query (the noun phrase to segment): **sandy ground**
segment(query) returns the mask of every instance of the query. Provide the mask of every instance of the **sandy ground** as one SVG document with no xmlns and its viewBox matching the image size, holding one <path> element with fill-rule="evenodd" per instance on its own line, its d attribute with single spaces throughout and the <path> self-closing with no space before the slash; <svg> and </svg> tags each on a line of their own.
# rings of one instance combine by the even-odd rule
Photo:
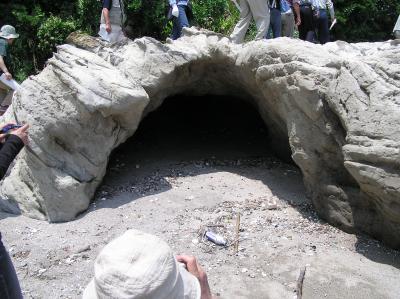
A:
<svg viewBox="0 0 400 299">
<path fill-rule="evenodd" d="M 200 122 L 204 114 L 196 108 L 195 116 L 172 105 L 148 117 L 133 138 L 117 150 L 111 158 L 107 175 L 88 211 L 70 223 L 52 224 L 23 217 L 0 213 L 0 231 L 14 261 L 26 298 L 78 298 L 93 275 L 93 263 L 101 248 L 111 240 L 131 228 L 139 229 L 159 236 L 168 242 L 175 252 L 196 255 L 207 272 L 213 293 L 222 298 L 294 298 L 297 278 L 302 267 L 306 267 L 303 291 L 303 298 L 400 298 L 400 254 L 367 237 L 347 234 L 327 224 L 318 218 L 305 194 L 300 171 L 292 164 L 284 163 L 268 153 L 265 130 L 250 112 L 244 117 L 243 107 L 238 106 L 242 118 L 226 116 L 222 121 L 220 107 L 206 107 L 215 111 L 215 116 L 209 114 L 206 122 Z M 224 236 L 229 242 L 227 247 L 217 246 L 203 239 L 201 233 L 210 228 Z M 234 254 L 232 244 L 235 238 L 236 213 L 241 215 L 239 252 Z M 236 115 L 234 108 L 227 115 Z M 183 120 L 181 111 L 189 116 Z"/>
</svg>

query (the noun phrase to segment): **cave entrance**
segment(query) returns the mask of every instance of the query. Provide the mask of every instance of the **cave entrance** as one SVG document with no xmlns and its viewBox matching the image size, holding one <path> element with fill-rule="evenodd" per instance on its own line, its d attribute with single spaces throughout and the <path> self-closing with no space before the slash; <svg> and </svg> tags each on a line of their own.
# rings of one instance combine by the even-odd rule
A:
<svg viewBox="0 0 400 299">
<path fill-rule="evenodd" d="M 127 192 L 135 193 L 134 197 L 124 198 L 120 204 L 171 189 L 171 182 L 165 178 L 188 176 L 194 177 L 206 173 L 228 172 L 264 185 L 274 194 L 281 196 L 287 201 L 305 201 L 305 193 L 300 171 L 294 164 L 286 153 L 290 152 L 289 145 L 279 145 L 278 148 L 288 147 L 280 152 L 273 151 L 275 141 L 271 137 L 263 120 L 254 106 L 246 100 L 229 96 L 194 96 L 181 95 L 167 98 L 159 108 L 148 114 L 141 122 L 135 134 L 115 150 L 111 156 L 107 173 L 95 199 L 112 194 Z M 245 196 L 254 193 L 250 185 L 248 191 L 244 185 L 239 192 Z M 233 183 L 228 177 L 222 185 L 227 186 Z"/>
</svg>

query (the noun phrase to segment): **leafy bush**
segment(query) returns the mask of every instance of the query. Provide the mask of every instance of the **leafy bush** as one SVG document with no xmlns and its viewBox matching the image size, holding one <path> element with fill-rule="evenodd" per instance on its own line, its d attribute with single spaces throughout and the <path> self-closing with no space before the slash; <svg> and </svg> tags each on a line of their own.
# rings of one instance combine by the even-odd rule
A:
<svg viewBox="0 0 400 299">
<path fill-rule="evenodd" d="M 49 16 L 40 26 L 37 32 L 38 43 L 38 47 L 41 51 L 43 56 L 48 57 L 55 49 L 56 45 L 61 45 L 69 34 L 77 29 L 76 21 L 70 20 L 64 20 L 59 17 L 55 16 Z"/>
<path fill-rule="evenodd" d="M 78 19 L 77 24 L 80 30 L 86 32 L 90 34 L 95 34 L 98 30 L 98 24 L 100 20 L 101 2 L 97 0 L 77 0 L 77 11 Z"/>
<path fill-rule="evenodd" d="M 338 24 L 334 28 L 333 34 L 336 39 L 345 40 L 350 42 L 367 41 L 379 41 L 386 40 L 391 38 L 392 31 L 398 15 L 400 14 L 400 0 L 354 0 L 350 1 L 346 0 L 336 0 L 335 5 L 336 15 L 338 20 Z"/>
<path fill-rule="evenodd" d="M 55 46 L 64 42 L 65 37 L 72 31 L 79 30 L 92 34 L 96 33 L 100 19 L 101 5 L 101 0 L 15 0 L 11 1 L 0 1 L 0 26 L 7 24 L 14 25 L 20 35 L 12 47 L 12 53 L 10 69 L 18 80 L 23 80 L 29 75 L 39 72 L 54 50 Z M 373 41 L 389 39 L 397 17 L 400 13 L 400 0 L 335 0 L 335 9 L 338 21 L 332 32 L 334 38 L 353 42 L 360 41 Z M 127 4 L 127 32 L 131 38 L 149 36 L 163 40 L 171 34 L 172 22 L 167 20 L 168 0 L 120 0 Z M 194 20 L 190 23 L 194 25 L 227 35 L 231 33 L 239 17 L 239 12 L 231 0 L 192 0 Z M 253 22 L 246 39 L 248 40 L 254 37 L 256 30 Z"/>
</svg>

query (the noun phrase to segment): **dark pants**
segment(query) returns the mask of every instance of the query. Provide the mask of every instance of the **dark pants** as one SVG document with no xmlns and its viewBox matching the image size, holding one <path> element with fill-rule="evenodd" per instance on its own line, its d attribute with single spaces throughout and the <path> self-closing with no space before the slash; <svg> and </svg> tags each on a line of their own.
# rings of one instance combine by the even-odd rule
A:
<svg viewBox="0 0 400 299">
<path fill-rule="evenodd" d="M 316 23 L 317 34 L 319 42 L 322 44 L 329 42 L 329 26 L 327 10 L 323 9 L 319 11 L 319 15 L 316 19 L 315 23 Z"/>
<path fill-rule="evenodd" d="M 279 9 L 275 8 L 271 8 L 270 11 L 270 25 L 266 38 L 271 38 L 271 33 L 273 38 L 281 37 L 282 21 L 281 17 L 281 13 Z"/>
<path fill-rule="evenodd" d="M 14 268 L 11 260 L 1 240 L 1 233 L 0 236 L 0 299 L 23 299 L 18 279 Z"/>
<path fill-rule="evenodd" d="M 300 8 L 301 24 L 298 28 L 299 32 L 299 38 L 306 41 L 313 42 L 314 38 L 314 30 L 315 30 L 313 18 L 313 11 L 311 5 L 301 5 Z"/>
<path fill-rule="evenodd" d="M 189 27 L 189 23 L 186 12 L 187 6 L 185 5 L 178 5 L 179 12 L 179 16 L 177 17 L 173 17 L 173 25 L 172 34 L 171 38 L 174 40 L 178 39 L 181 35 L 183 26 L 184 27 Z"/>
</svg>

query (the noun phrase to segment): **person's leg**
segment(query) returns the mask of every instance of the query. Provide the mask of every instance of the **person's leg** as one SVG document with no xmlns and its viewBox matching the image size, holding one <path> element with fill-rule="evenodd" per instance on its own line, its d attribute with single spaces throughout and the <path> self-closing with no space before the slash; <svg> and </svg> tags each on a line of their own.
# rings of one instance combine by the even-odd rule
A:
<svg viewBox="0 0 400 299">
<path fill-rule="evenodd" d="M 239 43 L 243 42 L 246 33 L 251 21 L 252 17 L 250 10 L 249 4 L 247 0 L 240 0 L 240 6 L 241 10 L 240 15 L 240 19 L 236 25 L 231 35 L 230 36 L 231 40 L 235 43 Z"/>
<path fill-rule="evenodd" d="M 186 12 L 187 6 L 185 5 L 178 5 L 179 13 L 178 21 L 179 27 L 179 37 L 181 36 L 182 32 L 182 28 L 187 27 L 189 27 L 189 23 Z"/>
<path fill-rule="evenodd" d="M 179 31 L 178 27 L 179 29 L 178 21 L 176 17 L 173 17 L 173 26 L 171 36 L 172 39 L 175 40 L 179 37 Z"/>
<path fill-rule="evenodd" d="M 274 18 L 273 24 L 273 38 L 276 38 L 281 37 L 281 32 L 282 24 L 281 13 L 279 9 L 273 8 L 275 9 L 271 9 L 271 19 Z"/>
<path fill-rule="evenodd" d="M 307 29 L 306 9 L 306 7 L 302 6 L 301 5 L 300 10 L 301 23 L 298 27 L 299 34 L 299 38 L 302 40 L 304 40 L 306 39 Z"/>
<path fill-rule="evenodd" d="M 299 27 L 299 35 L 300 39 L 305 40 L 312 42 L 313 40 L 314 35 L 313 14 L 311 6 L 302 6 L 300 7 L 301 17 L 301 24 Z"/>
<path fill-rule="evenodd" d="M 14 268 L 11 260 L 1 240 L 1 233 L 0 236 L 0 298 L 9 299 L 23 299 L 18 279 Z"/>
<path fill-rule="evenodd" d="M 270 22 L 270 10 L 265 0 L 254 0 L 249 2 L 249 5 L 251 13 L 252 14 L 256 24 L 258 31 L 256 35 L 255 40 L 262 39 L 266 36 L 265 35 L 269 28 Z"/>
<path fill-rule="evenodd" d="M 293 13 L 289 13 L 287 14 L 283 14 L 281 15 L 282 21 L 282 29 L 281 36 L 292 37 L 293 37 L 294 33 L 294 28 L 295 24 L 294 17 Z"/>
<path fill-rule="evenodd" d="M 271 8 L 270 11 L 270 25 L 268 31 L 267 38 L 276 38 L 276 32 L 278 29 L 278 22 L 279 20 L 276 12 L 278 11 L 280 16 L 280 11 L 274 8 Z"/>
<path fill-rule="evenodd" d="M 178 39 L 181 35 L 183 26 L 184 27 L 189 27 L 189 24 L 186 13 L 186 6 L 184 5 L 178 5 L 179 15 L 178 17 L 174 17 L 173 20 L 173 22 L 172 39 Z"/>
<path fill-rule="evenodd" d="M 283 14 L 282 12 L 281 17 L 281 35 L 284 36 L 282 37 L 287 36 L 288 26 L 288 14 Z"/>
<path fill-rule="evenodd" d="M 329 28 L 328 15 L 326 10 L 321 10 L 319 15 L 318 26 L 318 38 L 321 44 L 325 44 L 325 43 L 329 42 Z"/>
<path fill-rule="evenodd" d="M 11 103 L 11 100 L 13 95 L 13 91 L 11 90 L 9 90 L 8 86 L 7 86 L 1 82 L 0 83 L 0 116 L 4 114 Z"/>
<path fill-rule="evenodd" d="M 1 104 L 1 106 L 7 106 L 11 105 L 12 101 L 13 93 L 14 95 L 14 90 L 9 90 L 6 96 Z"/>
</svg>

